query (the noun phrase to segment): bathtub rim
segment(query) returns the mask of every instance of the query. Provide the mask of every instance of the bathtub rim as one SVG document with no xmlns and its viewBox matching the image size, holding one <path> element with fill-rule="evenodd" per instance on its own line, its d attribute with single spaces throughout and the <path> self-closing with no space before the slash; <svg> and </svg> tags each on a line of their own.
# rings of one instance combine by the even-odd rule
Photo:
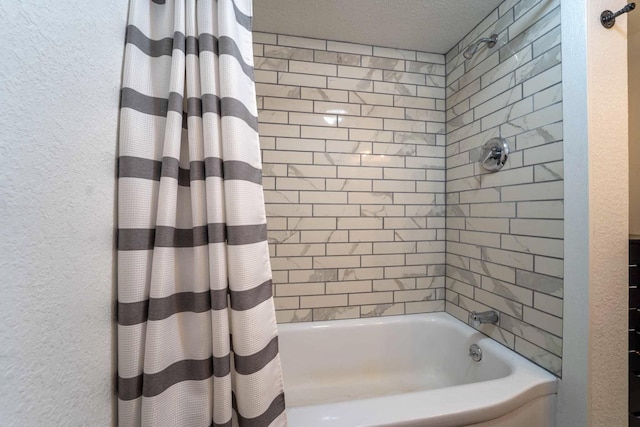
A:
<svg viewBox="0 0 640 427">
<path fill-rule="evenodd" d="M 553 397 L 557 392 L 558 378 L 512 350 L 473 328 L 446 312 L 435 312 L 393 316 L 278 324 L 279 332 L 300 331 L 310 329 L 343 328 L 382 324 L 425 323 L 443 323 L 458 330 L 466 338 L 495 354 L 512 370 L 509 375 L 495 379 L 428 390 L 330 403 L 323 403 L 289 408 L 290 416 L 308 421 L 306 425 L 340 425 L 365 425 L 406 426 L 425 418 L 434 426 L 455 426 L 489 421 L 514 411 L 536 398 Z M 337 422 L 331 424 L 326 422 L 326 415 L 332 413 Z M 398 411 L 387 411 L 389 407 L 403 408 L 398 417 Z M 439 406 L 425 405 L 425 402 L 438 402 Z"/>
</svg>

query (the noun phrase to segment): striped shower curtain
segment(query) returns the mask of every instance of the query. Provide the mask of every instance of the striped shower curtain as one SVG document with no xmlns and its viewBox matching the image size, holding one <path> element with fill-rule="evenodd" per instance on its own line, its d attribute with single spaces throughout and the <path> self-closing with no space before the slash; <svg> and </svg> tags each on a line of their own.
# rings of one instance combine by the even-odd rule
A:
<svg viewBox="0 0 640 427">
<path fill-rule="evenodd" d="M 271 281 L 257 124 L 257 111 L 252 67 L 251 0 L 131 0 L 127 30 L 120 117 L 118 236 L 118 409 L 120 426 L 287 426 Z"/>
</svg>

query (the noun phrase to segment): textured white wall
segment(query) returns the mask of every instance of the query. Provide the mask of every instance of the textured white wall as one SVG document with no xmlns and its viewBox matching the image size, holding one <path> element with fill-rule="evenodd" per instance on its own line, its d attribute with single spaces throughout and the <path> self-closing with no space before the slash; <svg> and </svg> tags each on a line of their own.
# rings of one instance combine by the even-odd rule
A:
<svg viewBox="0 0 640 427">
<path fill-rule="evenodd" d="M 114 175 L 120 78 L 128 0 L 110 2 L 77 0 L 63 2 L 29 0 L 0 2 L 0 37 L 3 46 L 0 66 L 0 250 L 0 425 L 109 425 L 112 421 L 113 333 L 112 329 L 113 283 Z"/>
<path fill-rule="evenodd" d="M 628 198 L 627 55 L 627 17 L 620 17 L 612 30 L 605 30 L 597 19 L 604 9 L 619 9 L 625 3 L 608 0 L 581 1 L 573 0 L 562 3 L 562 25 L 564 105 L 565 171 L 565 283 L 563 369 L 559 398 L 559 427 L 622 427 L 627 425 L 628 333 Z M 611 162 L 602 153 L 615 153 Z"/>
<path fill-rule="evenodd" d="M 628 163 L 623 160 L 610 164 L 602 155 L 603 151 L 613 152 L 618 159 L 628 159 L 628 147 L 627 46 L 627 17 L 618 18 L 615 29 L 607 30 L 600 25 L 597 18 L 602 10 L 622 7 L 626 3 L 607 0 L 588 1 L 588 17 L 597 17 L 588 21 L 587 45 L 588 49 L 589 159 L 590 253 L 589 257 L 590 289 L 589 313 L 590 325 L 589 347 L 590 361 L 590 404 L 592 426 L 627 426 L 628 337 L 628 196 L 629 192 Z"/>
</svg>

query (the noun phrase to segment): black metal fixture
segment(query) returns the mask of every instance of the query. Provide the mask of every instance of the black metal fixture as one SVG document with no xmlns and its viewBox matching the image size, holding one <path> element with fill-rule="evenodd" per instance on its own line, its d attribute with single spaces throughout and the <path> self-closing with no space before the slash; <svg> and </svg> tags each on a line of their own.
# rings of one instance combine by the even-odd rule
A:
<svg viewBox="0 0 640 427">
<path fill-rule="evenodd" d="M 615 18 L 625 13 L 631 12 L 635 9 L 636 5 L 635 3 L 629 3 L 620 10 L 614 13 L 610 10 L 606 10 L 601 14 L 600 19 L 601 23 L 605 28 L 609 29 L 613 27 L 615 23 Z"/>
</svg>

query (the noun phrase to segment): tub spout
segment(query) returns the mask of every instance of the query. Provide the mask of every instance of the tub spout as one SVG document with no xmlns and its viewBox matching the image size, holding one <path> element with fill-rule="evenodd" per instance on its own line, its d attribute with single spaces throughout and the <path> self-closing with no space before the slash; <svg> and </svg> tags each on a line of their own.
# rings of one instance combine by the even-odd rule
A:
<svg viewBox="0 0 640 427">
<path fill-rule="evenodd" d="M 499 319 L 499 315 L 496 311 L 490 310 L 491 311 L 480 312 L 480 313 L 473 311 L 469 313 L 469 319 L 472 324 L 477 327 L 481 324 L 496 324 Z"/>
</svg>

